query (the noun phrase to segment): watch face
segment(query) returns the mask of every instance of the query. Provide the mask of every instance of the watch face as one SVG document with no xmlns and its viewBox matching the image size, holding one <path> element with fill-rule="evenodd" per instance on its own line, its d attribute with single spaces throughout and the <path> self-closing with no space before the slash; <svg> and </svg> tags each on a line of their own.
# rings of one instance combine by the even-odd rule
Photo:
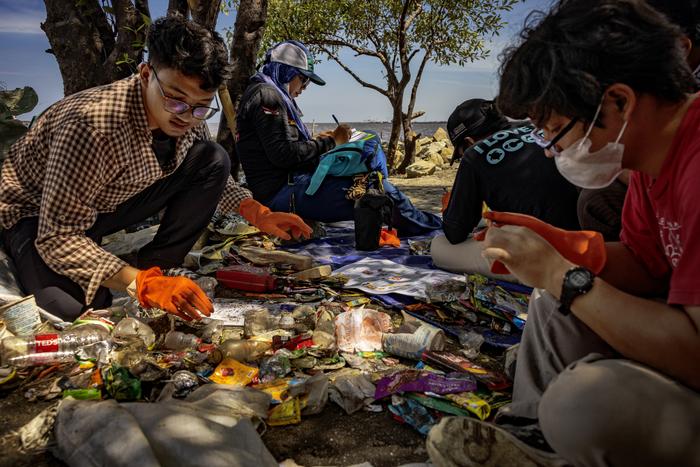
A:
<svg viewBox="0 0 700 467">
<path fill-rule="evenodd" d="M 588 273 L 585 271 L 576 270 L 569 277 L 569 281 L 572 286 L 578 288 L 582 287 L 588 283 L 590 279 Z"/>
</svg>

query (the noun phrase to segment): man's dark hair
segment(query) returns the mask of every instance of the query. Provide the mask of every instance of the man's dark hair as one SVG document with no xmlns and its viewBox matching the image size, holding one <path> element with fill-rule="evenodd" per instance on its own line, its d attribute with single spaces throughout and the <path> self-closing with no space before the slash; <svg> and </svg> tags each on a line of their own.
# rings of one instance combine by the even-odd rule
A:
<svg viewBox="0 0 700 467">
<path fill-rule="evenodd" d="M 700 39 L 700 0 L 646 0 L 650 5 L 658 11 L 663 14 L 673 23 L 681 27 L 684 34 L 692 41 L 694 46 L 698 46 Z"/>
<path fill-rule="evenodd" d="M 149 30 L 147 39 L 148 57 L 149 62 L 155 66 L 156 70 L 160 67 L 174 69 L 187 76 L 200 77 L 203 81 L 200 88 L 208 91 L 217 89 L 221 84 L 231 76 L 231 70 L 224 41 L 218 33 L 208 30 L 202 26 L 179 15 L 160 18 L 153 22 Z"/>
<path fill-rule="evenodd" d="M 681 31 L 642 0 L 563 0 L 547 14 L 540 12 L 529 16 L 521 36 L 522 44 L 507 49 L 503 55 L 498 105 L 504 114 L 516 118 L 531 117 L 536 125 L 540 126 L 549 119 L 552 112 L 587 122 L 591 121 L 606 88 L 615 83 L 624 83 L 639 93 L 646 93 L 669 102 L 679 102 L 693 90 L 694 82 L 681 45 Z"/>
</svg>

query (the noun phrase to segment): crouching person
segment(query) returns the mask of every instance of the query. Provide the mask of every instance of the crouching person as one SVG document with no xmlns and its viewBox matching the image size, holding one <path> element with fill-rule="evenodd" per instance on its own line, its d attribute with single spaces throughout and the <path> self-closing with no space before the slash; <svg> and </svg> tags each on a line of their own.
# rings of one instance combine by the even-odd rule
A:
<svg viewBox="0 0 700 467">
<path fill-rule="evenodd" d="M 169 17 L 154 21 L 148 35 L 148 60 L 133 77 L 73 94 L 50 107 L 12 148 L 2 170 L 0 186 L 0 214 L 5 246 L 16 265 L 24 292 L 34 294 L 38 305 L 63 319 L 74 320 L 86 307 L 101 308 L 111 305 L 111 289 L 130 292 L 143 306 L 160 308 L 186 319 L 199 319 L 212 311 L 212 304 L 195 283 L 183 277 L 165 277 L 160 269 L 179 266 L 218 207 L 223 212 L 238 212 L 265 232 L 289 238 L 288 230 L 297 235 L 310 234 L 310 230 L 297 215 L 274 213 L 253 200 L 249 191 L 236 184 L 229 174 L 230 160 L 224 148 L 209 140 L 204 121 L 219 110 L 214 91 L 230 74 L 226 52 L 221 36 L 181 17 Z M 99 247 L 101 238 L 160 212 L 165 212 L 155 238 L 139 251 L 137 269 Z"/>
<path fill-rule="evenodd" d="M 583 186 L 613 181 L 623 169 L 631 169 L 629 189 L 623 212 L 620 242 L 606 244 L 608 262 L 599 276 L 569 261 L 531 229 L 506 225 L 489 228 L 483 243 L 485 257 L 502 262 L 519 280 L 538 289 L 531 299 L 529 313 L 518 357 L 512 405 L 499 416 L 499 426 L 469 419 L 445 418 L 428 437 L 428 451 L 435 465 L 700 466 L 700 242 L 700 210 L 697 205 L 700 171 L 700 101 L 693 92 L 693 76 L 685 60 L 681 31 L 641 0 L 572 0 L 561 2 L 537 24 L 525 30 L 523 44 L 507 53 L 500 84 L 499 107 L 509 115 L 532 118 L 549 141 L 558 140 L 548 151 L 564 175 Z M 663 302 L 648 297 L 666 296 Z"/>
</svg>

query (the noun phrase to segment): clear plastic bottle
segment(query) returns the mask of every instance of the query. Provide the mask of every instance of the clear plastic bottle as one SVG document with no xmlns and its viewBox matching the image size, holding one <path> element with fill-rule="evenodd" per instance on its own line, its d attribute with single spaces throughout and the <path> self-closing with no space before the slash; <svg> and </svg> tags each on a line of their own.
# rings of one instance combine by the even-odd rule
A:
<svg viewBox="0 0 700 467">
<path fill-rule="evenodd" d="M 164 348 L 172 350 L 183 350 L 195 348 L 200 345 L 202 341 L 194 335 L 184 333 L 177 331 L 170 331 L 165 335 Z"/>
<path fill-rule="evenodd" d="M 246 362 L 258 360 L 265 352 L 271 348 L 271 344 L 267 342 L 229 339 L 220 344 L 219 348 L 223 354 L 224 358 L 230 358 L 242 362 Z"/>
<path fill-rule="evenodd" d="M 87 324 L 61 332 L 38 334 L 33 336 L 17 337 L 5 337 L 0 345 L 0 355 L 3 365 L 22 367 L 34 366 L 75 361 L 75 354 L 79 351 L 98 343 L 105 342 L 111 339 L 109 330 L 99 325 Z"/>
<path fill-rule="evenodd" d="M 137 337 L 141 339 L 149 349 L 155 342 L 156 336 L 152 328 L 145 323 L 134 318 L 128 317 L 121 320 L 115 327 L 113 331 L 113 336 L 115 340 L 122 339 L 127 339 L 131 337 Z"/>
</svg>

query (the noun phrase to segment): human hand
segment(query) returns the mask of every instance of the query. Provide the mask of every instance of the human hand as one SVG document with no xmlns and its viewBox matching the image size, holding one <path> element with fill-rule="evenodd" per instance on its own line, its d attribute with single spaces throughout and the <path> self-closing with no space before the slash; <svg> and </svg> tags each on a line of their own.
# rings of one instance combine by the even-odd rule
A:
<svg viewBox="0 0 700 467">
<path fill-rule="evenodd" d="M 595 274 L 599 274 L 605 265 L 607 258 L 607 253 L 604 240 L 600 233 L 591 231 L 569 231 L 555 227 L 531 216 L 515 213 L 488 211 L 482 216 L 489 221 L 490 226 L 510 225 L 527 227 L 542 237 L 556 249 L 560 254 L 573 263 L 588 268 Z M 492 272 L 502 274 L 509 272 L 501 263 L 497 262 L 492 265 Z M 484 239 L 484 232 L 474 237 L 477 241 Z"/>
<path fill-rule="evenodd" d="M 334 131 L 332 130 L 325 130 L 327 131 L 320 132 L 317 136 L 317 138 L 325 137 L 329 137 L 331 138 L 335 137 L 333 135 Z"/>
<path fill-rule="evenodd" d="M 279 212 L 273 212 L 265 206 L 251 198 L 247 198 L 240 203 L 239 211 L 241 215 L 253 225 L 264 232 L 281 238 L 289 241 L 292 237 L 297 238 L 305 237 L 310 238 L 313 231 L 300 217 L 294 214 Z M 286 232 L 290 231 L 292 235 L 291 236 Z"/>
<path fill-rule="evenodd" d="M 352 134 L 352 129 L 346 124 L 340 124 L 333 132 L 333 137 L 337 146 L 348 142 Z"/>
<path fill-rule="evenodd" d="M 179 276 L 175 277 L 164 276 L 159 267 L 153 267 L 147 270 L 139 271 L 136 278 L 136 297 L 143 308 L 158 308 L 180 317 L 186 321 L 199 320 L 204 316 L 209 316 L 214 311 L 210 300 L 197 284 L 188 278 Z"/>
<path fill-rule="evenodd" d="M 545 239 L 527 227 L 508 225 L 498 227 L 492 226 L 488 228 L 483 236 L 483 247 L 482 256 L 492 263 L 492 271 L 494 271 L 493 263 L 499 262 L 506 267 L 505 272 L 509 271 L 523 283 L 532 287 L 548 289 L 556 297 L 560 292 L 562 279 L 567 270 L 575 265 L 565 258 Z"/>
</svg>

